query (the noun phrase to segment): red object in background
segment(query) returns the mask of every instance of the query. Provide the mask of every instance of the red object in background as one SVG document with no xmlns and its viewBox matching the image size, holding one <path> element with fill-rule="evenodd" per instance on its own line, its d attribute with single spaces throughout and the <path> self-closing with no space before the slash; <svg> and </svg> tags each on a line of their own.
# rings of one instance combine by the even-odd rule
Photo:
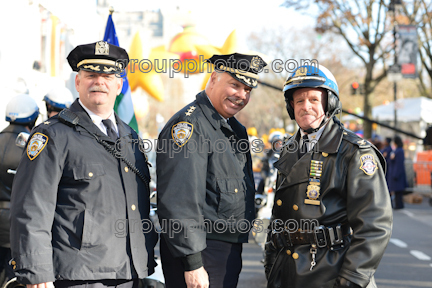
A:
<svg viewBox="0 0 432 288">
<path fill-rule="evenodd" d="M 177 55 L 178 53 L 180 57 L 180 61 L 184 62 L 187 58 L 188 59 L 198 60 L 198 55 L 196 51 L 189 51 L 185 52 L 177 52 Z"/>
<path fill-rule="evenodd" d="M 411 63 L 405 63 L 407 64 L 402 64 L 402 68 L 401 73 L 404 75 L 415 75 L 416 73 L 416 68 L 415 64 Z"/>
<path fill-rule="evenodd" d="M 417 162 L 413 164 L 414 171 L 416 175 L 416 184 L 419 185 L 426 185 L 431 186 L 431 182 L 432 162 L 432 150 L 427 151 L 417 152 Z"/>
<path fill-rule="evenodd" d="M 354 89 L 358 89 L 359 87 L 359 83 L 357 82 L 353 82 L 352 85 L 353 90 Z"/>
</svg>

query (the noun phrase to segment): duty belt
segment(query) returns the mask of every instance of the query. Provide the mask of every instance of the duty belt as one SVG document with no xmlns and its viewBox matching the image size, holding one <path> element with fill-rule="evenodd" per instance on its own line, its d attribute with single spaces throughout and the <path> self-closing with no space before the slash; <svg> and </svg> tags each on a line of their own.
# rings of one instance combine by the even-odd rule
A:
<svg viewBox="0 0 432 288">
<path fill-rule="evenodd" d="M 348 224 L 338 224 L 334 226 L 323 226 L 325 225 L 316 226 L 313 231 L 300 231 L 290 232 L 286 231 L 278 232 L 272 232 L 272 240 L 274 245 L 278 248 L 289 246 L 311 244 L 316 244 L 318 248 L 328 247 L 333 250 L 333 247 L 338 246 L 344 247 L 343 246 L 344 241 L 343 238 L 351 234 L 351 230 Z"/>
</svg>

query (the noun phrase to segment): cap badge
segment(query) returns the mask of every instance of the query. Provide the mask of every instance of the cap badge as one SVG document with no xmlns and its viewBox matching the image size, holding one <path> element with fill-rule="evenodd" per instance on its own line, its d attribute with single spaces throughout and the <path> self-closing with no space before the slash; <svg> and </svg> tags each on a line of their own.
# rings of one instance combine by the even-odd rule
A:
<svg viewBox="0 0 432 288">
<path fill-rule="evenodd" d="M 255 56 L 256 57 L 253 57 L 250 64 L 250 68 L 255 69 L 253 70 L 258 70 L 260 66 L 260 64 L 261 62 L 259 57 Z"/>
<path fill-rule="evenodd" d="M 301 67 L 299 68 L 298 68 L 294 76 L 292 77 L 305 76 L 307 75 L 307 68 L 305 67 Z"/>
<path fill-rule="evenodd" d="M 96 42 L 95 47 L 95 55 L 109 55 L 109 44 L 107 42 L 103 41 L 98 41 L 100 42 Z"/>
</svg>

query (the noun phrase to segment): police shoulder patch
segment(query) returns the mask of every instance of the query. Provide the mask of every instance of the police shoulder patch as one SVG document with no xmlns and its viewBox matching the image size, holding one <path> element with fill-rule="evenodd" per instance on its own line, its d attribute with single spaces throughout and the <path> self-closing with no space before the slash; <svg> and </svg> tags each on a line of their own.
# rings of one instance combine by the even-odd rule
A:
<svg viewBox="0 0 432 288">
<path fill-rule="evenodd" d="M 178 146 L 181 147 L 186 144 L 191 137 L 193 133 L 193 126 L 191 123 L 187 122 L 180 122 L 172 126 L 172 131 L 171 131 L 173 139 Z"/>
<path fill-rule="evenodd" d="M 45 135 L 41 133 L 37 132 L 32 137 L 28 142 L 27 147 L 27 154 L 30 160 L 34 160 L 40 153 L 45 147 L 48 142 L 49 138 Z"/>
<path fill-rule="evenodd" d="M 377 162 L 372 154 L 363 154 L 365 155 L 361 155 L 360 158 L 361 164 L 359 168 L 367 175 L 371 175 L 370 176 L 374 175 L 374 174 L 378 168 Z"/>
</svg>

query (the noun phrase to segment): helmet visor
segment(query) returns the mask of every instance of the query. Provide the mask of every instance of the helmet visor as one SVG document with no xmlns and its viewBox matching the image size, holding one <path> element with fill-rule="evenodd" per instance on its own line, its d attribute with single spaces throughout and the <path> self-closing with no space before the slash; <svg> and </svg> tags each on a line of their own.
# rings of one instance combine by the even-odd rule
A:
<svg viewBox="0 0 432 288">
<path fill-rule="evenodd" d="M 283 91 L 285 92 L 286 91 L 290 89 L 296 88 L 307 87 L 318 87 L 322 85 L 326 82 L 326 78 L 321 76 L 316 75 L 318 76 L 300 76 L 289 78 L 285 83 Z"/>
</svg>

